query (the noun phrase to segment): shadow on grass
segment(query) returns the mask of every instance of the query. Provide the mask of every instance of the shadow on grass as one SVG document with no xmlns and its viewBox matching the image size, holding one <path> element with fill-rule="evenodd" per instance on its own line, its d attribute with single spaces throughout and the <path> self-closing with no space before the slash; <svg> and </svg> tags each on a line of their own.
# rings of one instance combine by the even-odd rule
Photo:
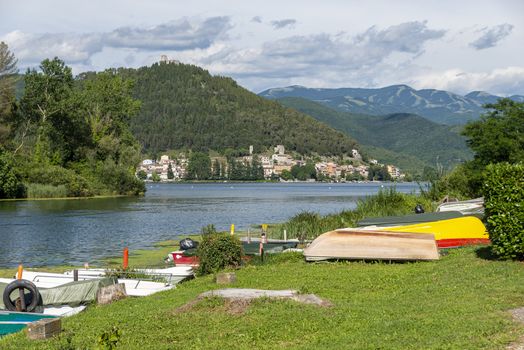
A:
<svg viewBox="0 0 524 350">
<path fill-rule="evenodd" d="M 476 249 L 475 252 L 476 256 L 481 259 L 493 261 L 498 259 L 497 255 L 493 252 L 491 244 L 490 246 L 484 246 Z"/>
</svg>

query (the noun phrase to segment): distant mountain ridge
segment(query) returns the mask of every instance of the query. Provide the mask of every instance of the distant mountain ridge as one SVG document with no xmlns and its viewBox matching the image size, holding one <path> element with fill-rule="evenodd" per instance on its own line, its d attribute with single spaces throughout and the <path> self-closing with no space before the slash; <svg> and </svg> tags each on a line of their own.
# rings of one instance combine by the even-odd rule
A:
<svg viewBox="0 0 524 350">
<path fill-rule="evenodd" d="M 345 133 L 359 142 L 367 153 L 377 158 L 380 162 L 395 164 L 412 173 L 420 173 L 425 166 L 436 167 L 437 163 L 450 170 L 457 164 L 472 158 L 472 154 L 466 145 L 465 138 L 452 130 L 461 127 L 454 127 L 436 124 L 415 114 L 400 113 L 378 116 L 364 115 L 338 111 L 324 105 L 302 98 L 287 97 L 278 100 L 281 104 L 307 114 L 324 123 Z"/>
<path fill-rule="evenodd" d="M 406 85 L 394 85 L 382 88 L 373 89 L 359 88 L 339 88 L 335 89 L 311 88 L 296 85 L 282 88 L 271 88 L 258 94 L 269 99 L 278 99 L 286 97 L 301 97 L 319 103 L 342 112 L 373 115 L 384 115 L 398 113 L 404 113 L 417 114 L 429 120 L 439 124 L 456 125 L 464 124 L 468 121 L 476 119 L 485 112 L 483 105 L 487 103 L 494 103 L 501 97 L 480 91 L 475 91 L 463 96 L 446 91 L 433 89 L 426 89 L 416 90 Z M 508 98 L 519 102 L 524 102 L 524 96 L 515 95 Z"/>
</svg>

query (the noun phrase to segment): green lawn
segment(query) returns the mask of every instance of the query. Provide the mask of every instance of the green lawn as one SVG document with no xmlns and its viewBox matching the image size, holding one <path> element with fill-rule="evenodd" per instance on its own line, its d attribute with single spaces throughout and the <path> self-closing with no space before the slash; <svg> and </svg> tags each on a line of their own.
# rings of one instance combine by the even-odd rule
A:
<svg viewBox="0 0 524 350">
<path fill-rule="evenodd" d="M 8 336 L 0 340 L 0 349 L 80 349 L 96 347 L 98 337 L 114 325 L 122 331 L 119 348 L 126 349 L 262 349 L 285 348 L 316 349 L 501 349 L 524 332 L 524 328 L 512 321 L 506 310 L 524 305 L 524 263 L 495 261 L 480 258 L 476 248 L 453 249 L 439 261 L 412 263 L 367 263 L 361 262 L 305 263 L 299 254 L 275 256 L 263 265 L 254 264 L 237 271 L 238 282 L 233 287 L 272 289 L 295 289 L 331 300 L 335 305 L 331 308 L 304 305 L 291 301 L 276 301 L 262 300 L 253 303 L 242 313 L 234 312 L 220 299 L 205 300 L 184 311 L 177 309 L 204 291 L 217 288 L 211 275 L 180 284 L 176 289 L 144 298 L 123 300 L 108 306 L 94 306 L 79 315 L 63 320 L 64 334 L 58 339 L 43 341 L 28 341 L 22 333 Z"/>
</svg>

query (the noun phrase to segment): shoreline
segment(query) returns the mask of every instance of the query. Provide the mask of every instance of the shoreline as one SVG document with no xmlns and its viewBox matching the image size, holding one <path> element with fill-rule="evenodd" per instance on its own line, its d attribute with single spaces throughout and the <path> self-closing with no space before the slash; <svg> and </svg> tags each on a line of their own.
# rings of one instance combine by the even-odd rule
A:
<svg viewBox="0 0 524 350">
<path fill-rule="evenodd" d="M 47 197 L 39 198 L 16 198 L 4 199 L 0 199 L 0 202 L 4 202 L 27 201 L 34 201 L 57 200 L 76 200 L 99 199 L 116 198 L 129 197 L 140 197 L 145 195 L 145 193 L 142 193 L 138 195 L 102 195 L 83 197 L 53 197 L 45 198 Z"/>
</svg>

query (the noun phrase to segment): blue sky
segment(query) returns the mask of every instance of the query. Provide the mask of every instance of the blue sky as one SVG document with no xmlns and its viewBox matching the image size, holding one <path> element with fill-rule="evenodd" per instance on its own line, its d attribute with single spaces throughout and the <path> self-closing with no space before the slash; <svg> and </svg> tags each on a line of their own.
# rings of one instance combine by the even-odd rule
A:
<svg viewBox="0 0 524 350">
<path fill-rule="evenodd" d="M 405 0 L 389 1 L 244 1 L 137 1 L 97 0 L 83 1 L 37 0 L 15 1 L 0 0 L 0 41 L 6 41 L 19 60 L 20 70 L 37 66 L 43 58 L 58 56 L 74 69 L 75 73 L 121 66 L 138 67 L 155 63 L 163 53 L 182 62 L 200 65 L 215 74 L 230 76 L 255 93 L 271 87 L 294 85 L 313 87 L 380 87 L 395 84 L 407 84 L 417 88 L 439 88 L 463 94 L 475 90 L 481 90 L 502 95 L 524 94 L 524 1 L 409 1 Z"/>
</svg>

